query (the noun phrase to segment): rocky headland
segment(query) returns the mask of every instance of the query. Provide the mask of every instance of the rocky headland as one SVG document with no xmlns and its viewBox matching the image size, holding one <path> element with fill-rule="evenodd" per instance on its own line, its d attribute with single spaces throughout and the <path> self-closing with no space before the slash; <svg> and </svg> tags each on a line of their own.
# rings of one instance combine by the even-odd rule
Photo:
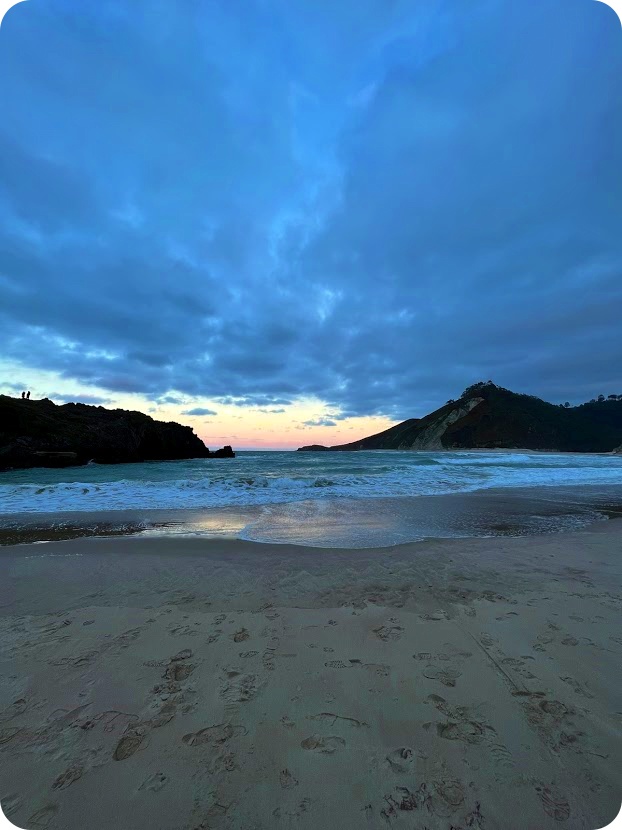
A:
<svg viewBox="0 0 622 830">
<path fill-rule="evenodd" d="M 193 458 L 230 458 L 236 456 L 230 446 L 211 452 L 190 427 L 173 422 L 160 422 L 140 412 L 71 403 L 56 405 L 50 399 L 26 400 L 0 395 L 0 469 L 14 469 L 36 467 L 61 467 L 83 465 L 91 461 L 102 464 L 188 459 Z"/>
<path fill-rule="evenodd" d="M 603 396 L 578 406 L 552 404 L 533 396 L 513 392 L 488 381 L 469 386 L 459 399 L 449 401 L 443 406 L 422 418 L 409 419 L 382 432 L 351 443 L 329 447 L 317 445 L 301 447 L 299 451 L 348 451 L 382 449 L 412 450 L 505 449 L 521 449 L 556 452 L 619 452 L 622 441 L 622 395 Z"/>
</svg>

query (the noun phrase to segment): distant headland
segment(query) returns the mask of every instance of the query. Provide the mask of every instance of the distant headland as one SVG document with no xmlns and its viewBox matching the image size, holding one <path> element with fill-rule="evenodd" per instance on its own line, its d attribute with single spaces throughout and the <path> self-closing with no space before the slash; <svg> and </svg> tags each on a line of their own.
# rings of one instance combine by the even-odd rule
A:
<svg viewBox="0 0 622 830">
<path fill-rule="evenodd" d="M 612 394 L 607 397 L 601 395 L 596 399 L 574 407 L 568 403 L 556 405 L 530 395 L 516 393 L 488 381 L 477 383 L 467 388 L 457 400 L 450 400 L 443 406 L 422 418 L 412 418 L 375 435 L 347 444 L 329 447 L 314 445 L 299 448 L 299 452 L 348 451 L 383 449 L 407 450 L 516 449 L 565 452 L 622 452 L 622 395 Z"/>
<path fill-rule="evenodd" d="M 235 454 L 230 445 L 211 453 L 190 427 L 173 422 L 160 422 L 138 411 L 113 410 L 76 403 L 56 405 L 49 399 L 37 400 L 16 398 L 0 395 L 0 469 L 19 469 L 35 467 L 66 467 L 86 464 L 91 461 L 102 464 L 188 459 L 193 458 L 234 458 Z"/>
</svg>

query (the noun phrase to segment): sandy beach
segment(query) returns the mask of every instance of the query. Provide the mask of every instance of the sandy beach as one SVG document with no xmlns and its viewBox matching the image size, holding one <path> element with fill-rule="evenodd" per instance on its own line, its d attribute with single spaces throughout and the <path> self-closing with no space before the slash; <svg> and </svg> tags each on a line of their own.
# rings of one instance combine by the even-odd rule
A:
<svg viewBox="0 0 622 830">
<path fill-rule="evenodd" d="M 97 538 L 5 547 L 0 552 L 2 675 L 0 706 L 0 793 L 4 812 L 16 826 L 56 830 L 130 828 L 141 830 L 269 830 L 273 828 L 405 828 L 421 830 L 543 830 L 560 827 L 589 830 L 608 824 L 619 810 L 622 791 L 622 633 L 620 629 L 622 522 L 613 519 L 573 533 L 534 537 L 436 540 L 377 550 L 336 550 L 188 538 Z"/>
</svg>

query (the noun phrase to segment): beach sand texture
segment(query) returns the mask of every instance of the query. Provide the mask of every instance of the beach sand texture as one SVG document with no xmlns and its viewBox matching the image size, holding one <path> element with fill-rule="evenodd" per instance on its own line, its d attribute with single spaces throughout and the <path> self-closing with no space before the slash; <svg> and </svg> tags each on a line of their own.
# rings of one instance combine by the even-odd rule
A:
<svg viewBox="0 0 622 830">
<path fill-rule="evenodd" d="M 298 828 L 457 830 L 535 830 L 600 827 L 613 820 L 622 799 L 622 702 L 620 596 L 622 521 L 609 521 L 576 533 L 537 537 L 432 541 L 381 550 L 330 551 L 219 540 L 139 538 L 91 539 L 4 548 L 0 554 L 1 603 L 0 792 L 4 812 L 17 827 L 77 830 L 194 830 Z"/>
</svg>

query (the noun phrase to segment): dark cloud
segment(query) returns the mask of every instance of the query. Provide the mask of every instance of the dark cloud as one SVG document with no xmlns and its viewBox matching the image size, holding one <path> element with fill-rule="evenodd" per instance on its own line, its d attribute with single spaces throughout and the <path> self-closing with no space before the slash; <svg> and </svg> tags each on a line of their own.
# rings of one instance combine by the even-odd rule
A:
<svg viewBox="0 0 622 830">
<path fill-rule="evenodd" d="M 336 426 L 336 422 L 327 418 L 319 418 L 317 419 L 312 419 L 302 422 L 305 426 L 314 427 L 329 427 Z"/>
<path fill-rule="evenodd" d="M 197 407 L 192 409 L 183 411 L 182 414 L 189 416 L 200 416 L 217 415 L 216 411 L 206 408 L 201 407 Z"/>
<path fill-rule="evenodd" d="M 538 3 L 432 0 L 423 6 L 402 0 L 301 4 L 248 2 L 242 14 L 236 4 L 160 4 L 107 0 L 87 7 L 72 0 L 42 0 L 16 7 L 3 23 L 0 76 L 3 123 L 0 133 L 0 349 L 4 357 L 115 393 L 134 392 L 160 403 L 186 404 L 200 396 L 242 407 L 280 408 L 301 397 L 318 397 L 334 410 L 323 422 L 375 412 L 398 418 L 424 413 L 480 378 L 556 400 L 583 400 L 619 387 L 622 298 L 621 262 L 622 66 L 618 23 L 610 9 L 586 0 L 542 0 Z"/>
</svg>

